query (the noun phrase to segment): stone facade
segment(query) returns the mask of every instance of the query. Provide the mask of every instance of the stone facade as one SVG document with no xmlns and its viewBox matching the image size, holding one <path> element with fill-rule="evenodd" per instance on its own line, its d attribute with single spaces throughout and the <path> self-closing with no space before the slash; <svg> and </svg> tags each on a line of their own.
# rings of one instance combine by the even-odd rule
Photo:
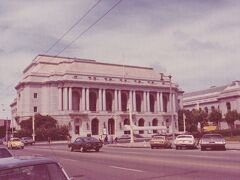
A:
<svg viewBox="0 0 240 180">
<path fill-rule="evenodd" d="M 59 124 L 67 125 L 72 136 L 85 135 L 89 133 L 98 137 L 103 134 L 109 134 L 113 136 L 119 136 L 127 132 L 124 125 L 129 124 L 129 106 L 132 110 L 133 123 L 137 126 L 141 126 L 145 127 L 152 126 L 161 126 L 167 128 L 168 132 L 172 132 L 172 127 L 176 131 L 178 130 L 177 111 L 182 102 L 182 91 L 178 88 L 177 84 L 171 82 L 171 78 L 153 70 L 153 68 L 102 63 L 91 60 L 50 56 L 44 55 L 38 55 L 32 62 L 23 72 L 24 78 L 16 85 L 17 97 L 11 105 L 13 119 L 16 119 L 16 124 L 36 113 L 44 115 L 49 115 L 56 119 Z M 141 133 L 148 135 L 158 130 L 140 131 L 135 133 Z M 172 126 L 171 118 L 175 124 Z M 169 101 L 172 100 L 172 105 Z"/>
<path fill-rule="evenodd" d="M 214 109 L 219 109 L 223 116 L 226 114 L 228 110 L 236 110 L 240 113 L 240 81 L 235 81 L 230 84 L 222 86 L 216 87 L 212 87 L 208 89 L 189 93 L 185 93 L 183 96 L 183 105 L 184 109 L 191 110 L 194 108 L 197 109 L 201 108 L 203 110 L 210 112 Z M 237 124 L 240 121 L 236 121 Z"/>
</svg>

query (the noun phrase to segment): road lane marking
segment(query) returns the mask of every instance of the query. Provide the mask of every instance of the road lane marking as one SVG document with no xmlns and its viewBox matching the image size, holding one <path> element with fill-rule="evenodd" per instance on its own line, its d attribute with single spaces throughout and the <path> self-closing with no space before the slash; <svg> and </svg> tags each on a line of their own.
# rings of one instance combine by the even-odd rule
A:
<svg viewBox="0 0 240 180">
<path fill-rule="evenodd" d="M 144 172 L 144 171 L 136 169 L 127 168 L 116 166 L 108 166 L 112 168 L 125 170 L 129 171 L 140 172 Z"/>
</svg>

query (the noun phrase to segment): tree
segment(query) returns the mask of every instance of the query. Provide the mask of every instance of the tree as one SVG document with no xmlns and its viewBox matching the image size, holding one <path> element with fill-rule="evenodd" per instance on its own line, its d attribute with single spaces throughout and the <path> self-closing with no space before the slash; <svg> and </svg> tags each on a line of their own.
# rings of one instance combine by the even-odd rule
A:
<svg viewBox="0 0 240 180">
<path fill-rule="evenodd" d="M 196 124 L 200 123 L 201 127 L 202 128 L 207 122 L 207 118 L 208 114 L 204 111 L 200 109 L 200 110 L 193 109 L 192 112 L 193 120 Z"/>
<path fill-rule="evenodd" d="M 219 123 L 222 119 L 222 115 L 220 111 L 215 109 L 213 109 L 209 115 L 208 118 L 209 121 L 215 123 L 218 127 L 219 125 Z"/>
<path fill-rule="evenodd" d="M 230 126 L 231 130 L 231 137 L 232 135 L 232 131 L 234 127 L 234 122 L 239 119 L 240 115 L 236 110 L 231 110 L 233 111 L 228 111 L 225 116 L 225 119 L 229 126 Z"/>
<path fill-rule="evenodd" d="M 54 140 L 65 139 L 68 134 L 68 128 L 65 126 L 58 126 L 57 124 L 57 120 L 56 120 L 50 116 L 46 115 L 47 116 L 44 116 L 40 114 L 36 114 L 35 117 L 35 127 L 36 139 L 39 140 L 47 140 L 49 136 L 52 140 Z M 28 135 L 28 136 L 32 134 L 32 116 L 30 119 L 24 120 L 20 123 L 21 129 L 17 134 L 19 135 L 17 136 L 21 136 L 24 134 Z"/>
</svg>

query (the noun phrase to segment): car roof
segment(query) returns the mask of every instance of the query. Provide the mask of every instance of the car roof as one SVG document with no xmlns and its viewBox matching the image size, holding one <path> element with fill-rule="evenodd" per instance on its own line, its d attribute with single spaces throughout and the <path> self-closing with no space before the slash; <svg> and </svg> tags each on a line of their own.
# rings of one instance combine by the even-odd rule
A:
<svg viewBox="0 0 240 180">
<path fill-rule="evenodd" d="M 46 164 L 53 163 L 57 163 L 56 161 L 49 158 L 44 157 L 32 156 L 14 156 L 16 157 L 2 158 L 0 160 L 0 170 L 3 170 L 8 169 L 21 167 L 35 165 Z"/>
</svg>

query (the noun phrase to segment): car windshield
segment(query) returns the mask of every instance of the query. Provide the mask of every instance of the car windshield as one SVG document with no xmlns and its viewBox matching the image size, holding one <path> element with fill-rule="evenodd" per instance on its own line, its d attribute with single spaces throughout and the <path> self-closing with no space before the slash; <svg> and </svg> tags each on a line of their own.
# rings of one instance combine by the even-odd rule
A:
<svg viewBox="0 0 240 180">
<path fill-rule="evenodd" d="M 153 139 L 164 140 L 165 140 L 165 137 L 163 136 L 154 136 Z"/>
<path fill-rule="evenodd" d="M 15 139 L 11 139 L 11 141 L 15 141 L 16 142 L 21 140 L 16 138 Z"/>
<path fill-rule="evenodd" d="M 56 164 L 43 164 L 41 165 L 28 166 L 13 168 L 9 169 L 0 171 L 0 179 L 9 180 L 67 180 L 67 179 L 63 172 L 62 172 L 60 167 Z"/>
<path fill-rule="evenodd" d="M 85 142 L 99 142 L 99 140 L 93 137 L 87 137 L 83 139 Z"/>
<path fill-rule="evenodd" d="M 206 135 L 204 135 L 203 138 L 210 139 L 210 138 L 213 139 L 219 139 L 224 138 L 219 134 L 210 134 L 212 135 L 208 134 Z"/>
<path fill-rule="evenodd" d="M 186 135 L 182 135 L 180 136 L 176 137 L 178 138 L 192 138 L 192 136 Z"/>
</svg>

